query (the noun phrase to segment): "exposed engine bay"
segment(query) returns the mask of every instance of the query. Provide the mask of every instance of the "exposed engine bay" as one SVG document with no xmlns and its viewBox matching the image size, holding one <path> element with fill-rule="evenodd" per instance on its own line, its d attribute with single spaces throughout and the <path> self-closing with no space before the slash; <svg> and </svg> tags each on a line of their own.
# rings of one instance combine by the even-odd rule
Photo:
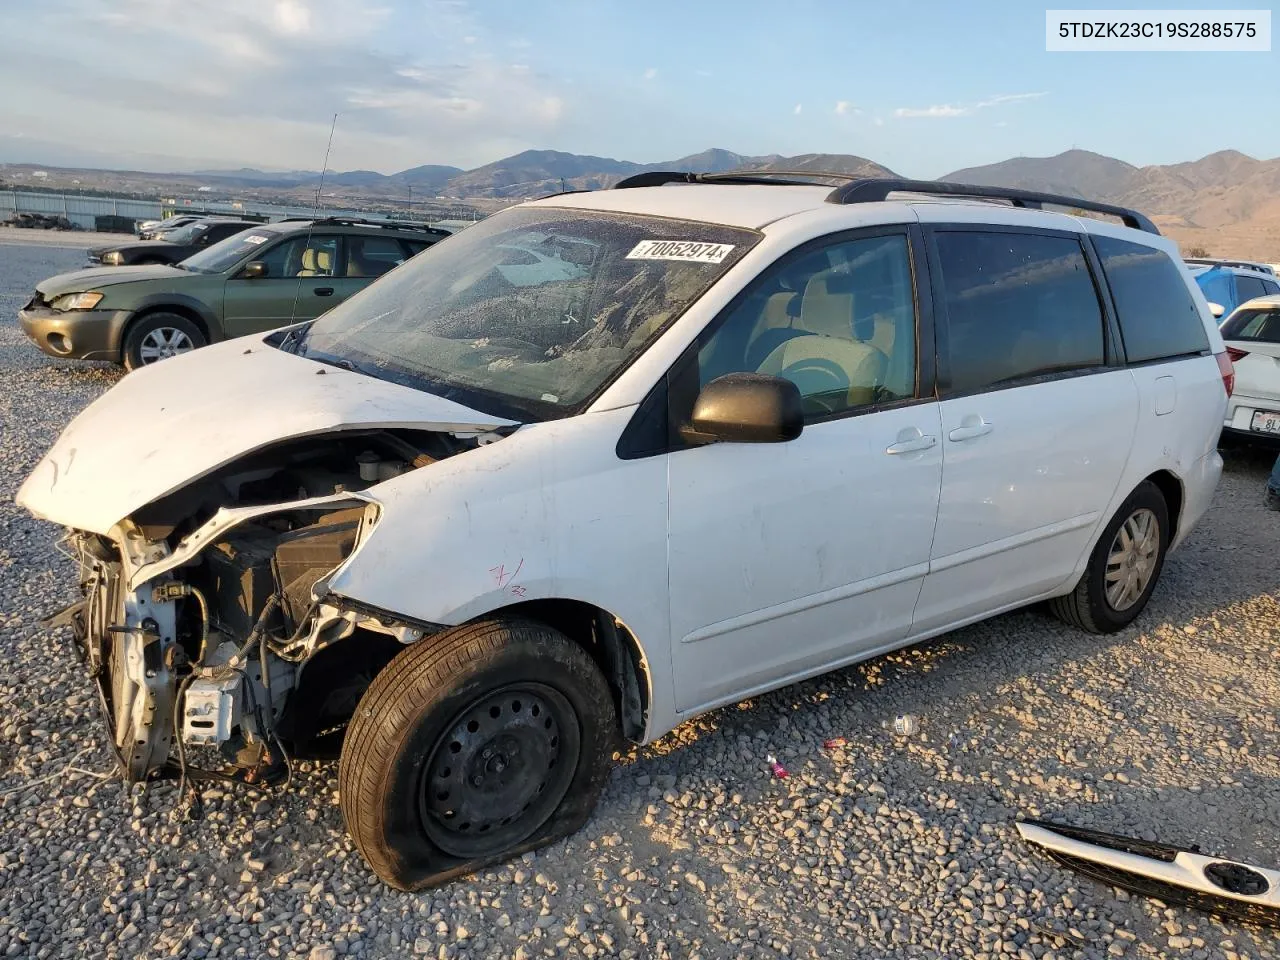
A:
<svg viewBox="0 0 1280 960">
<path fill-rule="evenodd" d="M 290 755 L 333 755 L 343 727 L 372 676 L 405 644 L 415 641 L 433 628 L 327 599 L 326 579 L 351 556 L 365 528 L 377 521 L 378 505 L 360 492 L 373 485 L 474 448 L 482 438 L 433 432 L 373 429 L 295 439 L 248 455 L 136 511 L 105 535 L 72 530 L 65 539 L 79 563 L 83 599 L 50 620 L 51 624 L 71 624 L 78 653 L 97 682 L 121 772 L 129 782 L 175 776 L 269 782 L 286 776 Z M 359 631 L 365 634 L 339 658 L 326 657 L 335 644 Z"/>
</svg>

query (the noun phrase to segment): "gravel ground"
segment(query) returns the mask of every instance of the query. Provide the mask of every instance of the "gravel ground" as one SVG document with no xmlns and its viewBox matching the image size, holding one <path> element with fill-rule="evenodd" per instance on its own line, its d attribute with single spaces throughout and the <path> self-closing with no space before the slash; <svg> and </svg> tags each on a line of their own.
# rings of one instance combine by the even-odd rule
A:
<svg viewBox="0 0 1280 960">
<path fill-rule="evenodd" d="M 138 239 L 135 235 L 127 234 L 45 230 L 0 226 L 0 245 L 15 244 L 37 246 L 51 246 L 83 249 Z M 9 271 L 4 270 L 5 259 L 0 258 L 0 270 L 5 274 L 0 284 L 4 284 L 10 280 Z M 44 273 L 35 277 L 36 282 L 50 274 Z M 10 312 L 5 314 L 5 320 L 13 319 Z M 66 269 L 64 265 L 58 264 L 56 269 Z M 82 261 L 72 265 L 77 266 L 82 265 Z"/>
<path fill-rule="evenodd" d="M 1153 602 L 1136 627 L 1106 639 L 1081 635 L 1036 612 L 1008 615 L 924 645 L 705 716 L 621 760 L 593 819 L 579 834 L 510 865 L 423 895 L 397 894 L 377 884 L 347 841 L 337 804 L 335 766 L 303 764 L 288 795 L 209 792 L 200 824 L 173 819 L 171 784 L 130 792 L 109 778 L 89 682 L 77 674 L 63 637 L 44 636 L 35 622 L 72 598 L 72 568 L 53 548 L 55 531 L 14 508 L 12 493 L 70 416 L 119 378 L 110 367 L 46 359 L 24 340 L 13 317 L 37 279 L 82 263 L 78 250 L 0 245 L 0 651 L 9 665 L 0 681 L 0 882 L 0 957 L 501 957 L 1158 957 L 1280 957 L 1272 933 L 1130 896 L 1062 870 L 1021 843 L 1011 825 L 1016 815 L 1042 816 L 1184 844 L 1266 865 L 1277 863 L 1280 807 L 1277 535 L 1280 516 L 1262 511 L 1265 458 L 1233 455 L 1211 512 L 1186 547 L 1171 558 Z M 881 724 L 903 711 L 921 716 L 919 733 L 898 738 Z M 774 780 L 762 761 L 776 753 L 792 776 Z M 823 739 L 846 736 L 848 746 L 824 752 Z"/>
</svg>

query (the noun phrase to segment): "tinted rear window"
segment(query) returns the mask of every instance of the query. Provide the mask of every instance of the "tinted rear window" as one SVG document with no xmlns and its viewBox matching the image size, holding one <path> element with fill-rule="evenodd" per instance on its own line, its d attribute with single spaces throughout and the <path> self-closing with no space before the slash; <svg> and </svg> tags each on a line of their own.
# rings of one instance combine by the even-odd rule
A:
<svg viewBox="0 0 1280 960">
<path fill-rule="evenodd" d="M 1027 378 L 1104 364 L 1103 320 L 1097 294 L 1081 245 L 1075 238 L 1031 234 L 949 231 L 938 233 L 936 241 L 945 291 L 950 392 L 966 392 Z"/>
<path fill-rule="evenodd" d="M 1270 343 L 1280 343 L 1280 306 L 1265 309 L 1238 311 L 1220 328 L 1224 340 L 1265 342 Z"/>
<path fill-rule="evenodd" d="M 1167 254 L 1158 249 L 1106 236 L 1094 236 L 1094 242 L 1113 295 L 1127 359 L 1135 363 L 1199 353 L 1210 347 L 1200 314 L 1177 266 Z"/>
</svg>

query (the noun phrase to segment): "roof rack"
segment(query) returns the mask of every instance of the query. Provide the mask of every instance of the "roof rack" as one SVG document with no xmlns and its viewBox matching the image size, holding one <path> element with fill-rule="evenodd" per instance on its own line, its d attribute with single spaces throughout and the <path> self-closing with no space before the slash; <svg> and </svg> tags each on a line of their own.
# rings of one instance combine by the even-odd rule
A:
<svg viewBox="0 0 1280 960">
<path fill-rule="evenodd" d="M 1227 259 L 1192 257 L 1183 257 L 1184 263 L 1202 265 L 1231 267 L 1249 269 L 1275 276 L 1275 269 L 1270 264 L 1261 262 Z"/>
<path fill-rule="evenodd" d="M 943 182 L 887 178 L 865 178 L 851 181 L 834 190 L 827 198 L 829 202 L 842 204 L 884 201 L 890 192 L 902 192 L 981 199 L 1004 200 L 1018 207 L 1040 209 L 1046 204 L 1106 214 L 1119 218 L 1128 227 L 1159 235 L 1159 230 L 1146 216 L 1129 208 L 1066 196 L 1011 188 Z"/>
<path fill-rule="evenodd" d="M 821 171 L 762 170 L 739 173 L 708 174 L 674 171 L 651 171 L 628 177 L 616 184 L 614 189 L 663 185 L 673 183 L 762 184 L 777 185 L 779 181 L 771 178 L 817 178 L 845 181 L 827 196 L 827 203 L 848 204 L 885 201 L 890 193 L 903 192 L 950 197 L 1006 201 L 1016 207 L 1041 209 L 1045 204 L 1105 214 L 1119 218 L 1127 227 L 1158 235 L 1160 230 L 1146 216 L 1129 208 L 1072 197 L 1011 188 L 896 178 L 873 178 Z M 808 179 L 797 185 L 823 186 Z"/>
<path fill-rule="evenodd" d="M 428 233 L 443 237 L 450 235 L 449 231 L 425 224 L 405 221 L 385 220 L 337 216 L 329 217 L 287 217 L 277 222 L 310 222 L 316 224 L 366 226 L 405 230 Z"/>
<path fill-rule="evenodd" d="M 618 182 L 612 189 L 658 186 L 674 183 L 697 183 L 779 185 L 777 178 L 818 178 L 848 181 L 860 179 L 852 175 L 819 171 L 748 170 L 740 172 L 718 173 L 696 173 L 681 171 L 651 171 L 633 175 Z M 807 179 L 792 185 L 829 186 Z"/>
</svg>

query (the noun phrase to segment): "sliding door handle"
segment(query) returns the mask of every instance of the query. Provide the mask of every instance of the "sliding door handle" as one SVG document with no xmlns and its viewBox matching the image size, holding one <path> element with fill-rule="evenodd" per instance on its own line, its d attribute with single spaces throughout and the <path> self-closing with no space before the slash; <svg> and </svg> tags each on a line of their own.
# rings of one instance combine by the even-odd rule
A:
<svg viewBox="0 0 1280 960">
<path fill-rule="evenodd" d="M 975 439 L 988 434 L 993 431 L 993 425 L 982 417 L 971 415 L 965 417 L 959 426 L 948 433 L 948 437 L 951 441 L 960 442 Z"/>
</svg>

